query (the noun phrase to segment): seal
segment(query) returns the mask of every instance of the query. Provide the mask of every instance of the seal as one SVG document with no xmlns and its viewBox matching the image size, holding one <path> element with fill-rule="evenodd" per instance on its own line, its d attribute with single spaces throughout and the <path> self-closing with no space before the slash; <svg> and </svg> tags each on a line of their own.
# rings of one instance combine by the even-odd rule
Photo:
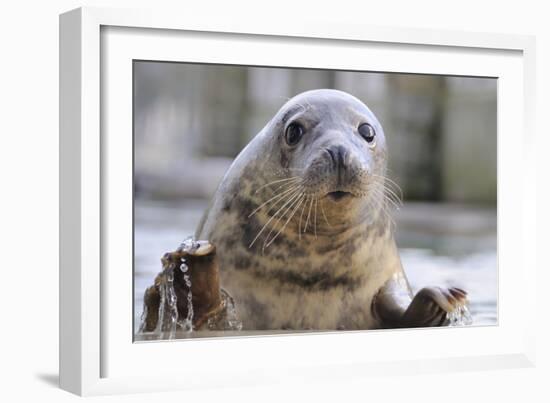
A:
<svg viewBox="0 0 550 403">
<path fill-rule="evenodd" d="M 336 90 L 321 89 L 305 92 L 289 100 L 237 156 L 222 180 L 195 234 L 198 239 L 207 239 L 217 247 L 222 286 L 234 297 L 239 317 L 247 330 L 286 329 L 300 330 L 309 329 L 322 330 L 438 326 L 448 324 L 448 313 L 465 304 L 467 293 L 457 288 L 428 287 L 419 291 L 414 298 L 404 272 L 394 238 L 394 226 L 391 216 L 392 207 L 398 200 L 397 190 L 386 176 L 388 155 L 386 139 L 382 126 L 368 107 L 352 95 Z"/>
</svg>

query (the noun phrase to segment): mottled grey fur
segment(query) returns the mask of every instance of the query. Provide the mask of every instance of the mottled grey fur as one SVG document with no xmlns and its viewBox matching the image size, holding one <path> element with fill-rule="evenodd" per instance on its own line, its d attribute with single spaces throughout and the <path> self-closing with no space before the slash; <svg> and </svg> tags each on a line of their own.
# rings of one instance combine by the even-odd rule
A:
<svg viewBox="0 0 550 403">
<path fill-rule="evenodd" d="M 379 298 L 388 308 L 390 318 L 396 310 L 400 316 L 412 299 L 403 271 L 393 236 L 391 220 L 387 213 L 389 207 L 382 195 L 387 158 L 386 142 L 383 129 L 375 116 L 361 101 L 346 93 L 334 90 L 316 90 L 303 93 L 288 101 L 237 157 L 223 179 L 196 233 L 198 239 L 207 239 L 215 245 L 220 261 L 222 284 L 234 298 L 244 329 L 368 329 L 384 326 L 384 309 L 378 316 L 371 308 L 374 297 L 382 290 L 392 290 Z M 299 143 L 291 148 L 285 141 L 285 129 L 297 121 L 306 130 Z M 357 132 L 361 123 L 369 123 L 376 130 L 376 143 L 373 147 Z M 343 162 L 338 166 L 328 150 L 341 146 Z M 283 197 L 251 214 L 264 203 L 286 189 L 288 197 Z M 334 200 L 326 195 L 335 190 L 352 194 L 340 200 Z M 296 182 L 279 182 L 266 186 L 270 183 L 297 176 Z M 298 191 L 287 190 L 299 185 Z"/>
</svg>

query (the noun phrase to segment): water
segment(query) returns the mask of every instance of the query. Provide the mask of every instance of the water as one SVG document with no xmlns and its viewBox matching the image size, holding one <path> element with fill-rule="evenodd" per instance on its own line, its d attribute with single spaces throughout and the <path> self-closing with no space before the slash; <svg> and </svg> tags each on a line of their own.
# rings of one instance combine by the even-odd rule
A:
<svg viewBox="0 0 550 403">
<path fill-rule="evenodd" d="M 455 206 L 405 203 L 395 217 L 397 225 L 397 240 L 403 265 L 414 293 L 424 286 L 433 285 L 448 287 L 454 286 L 467 290 L 469 305 L 465 310 L 458 310 L 448 315 L 452 325 L 495 325 L 497 321 L 497 292 L 496 211 L 492 209 L 466 208 Z M 135 212 L 135 253 L 134 304 L 136 308 L 134 314 L 135 331 L 139 331 L 143 309 L 143 294 L 161 268 L 160 259 L 165 252 L 175 249 L 175 245 L 189 246 L 189 239 L 182 244 L 182 237 L 192 234 L 206 207 L 206 201 L 190 200 L 177 204 L 150 202 L 137 200 Z M 215 327 L 213 323 L 208 324 L 208 329 L 215 330 L 241 329 L 230 296 L 224 294 L 223 300 L 228 313 L 226 322 Z M 169 332 L 178 321 L 177 312 L 163 312 L 163 332 Z M 179 321 L 183 329 L 190 330 L 189 324 L 192 320 L 192 316 Z M 164 298 L 172 299 L 172 294 L 167 287 Z M 179 268 L 185 267 L 183 261 Z"/>
<path fill-rule="evenodd" d="M 449 326 L 453 327 L 456 326 L 467 326 L 473 324 L 473 319 L 467 305 L 463 305 L 458 307 L 454 310 L 446 315 L 446 316 L 449 321 Z"/>
<path fill-rule="evenodd" d="M 143 304 L 143 311 L 139 328 L 140 337 L 150 340 L 168 339 L 188 337 L 194 330 L 194 311 L 191 274 L 185 257 L 181 257 L 179 264 L 171 263 L 165 264 L 158 279 L 160 299 L 158 310 L 158 320 L 154 331 L 146 331 L 149 306 Z M 238 331 L 242 330 L 242 324 L 237 317 L 236 308 L 232 297 L 222 289 L 221 294 L 221 305 L 215 314 L 208 318 L 205 328 L 210 331 Z M 186 316 L 180 321 L 177 300 L 177 294 L 174 287 L 174 272 L 178 268 L 183 274 L 183 279 L 186 289 Z M 184 240 L 177 249 L 178 252 L 186 252 L 192 255 L 201 245 L 191 236 Z"/>
<path fill-rule="evenodd" d="M 181 324 L 181 328 L 185 331 L 190 332 L 193 330 L 193 322 L 194 312 L 192 300 L 192 285 L 190 276 L 188 272 L 188 267 L 185 258 L 181 258 L 181 263 L 179 268 L 184 274 L 183 278 L 186 286 L 188 290 L 187 297 L 187 316 Z M 196 243 L 193 237 L 187 237 L 178 249 L 191 253 L 199 247 L 198 243 Z"/>
<path fill-rule="evenodd" d="M 183 277 L 187 292 L 186 301 L 187 315 L 183 320 L 179 320 L 179 315 L 177 305 L 177 295 L 174 288 L 174 272 L 176 265 L 171 263 L 163 268 L 162 272 L 159 276 L 159 287 L 160 301 L 158 311 L 158 319 L 156 327 L 152 333 L 159 339 L 170 339 L 174 338 L 177 330 L 181 330 L 188 333 L 193 331 L 193 321 L 194 313 L 192 297 L 192 283 L 185 257 L 182 257 L 179 266 L 179 270 L 184 273 Z M 187 237 L 177 250 L 191 253 L 199 247 L 193 237 Z M 139 326 L 139 332 L 144 334 L 146 327 L 146 319 L 149 309 L 146 304 L 143 304 L 143 313 L 141 317 L 141 322 Z"/>
<path fill-rule="evenodd" d="M 173 271 L 173 266 L 165 270 L 162 275 L 162 279 L 160 285 L 160 297 L 159 315 L 157 325 L 155 332 L 160 335 L 159 338 L 165 338 L 165 333 L 170 338 L 172 338 L 177 328 L 178 318 L 178 313 L 176 304 L 177 300 L 173 285 L 174 276 Z"/>
<path fill-rule="evenodd" d="M 188 288 L 187 301 L 187 315 L 185 319 L 181 325 L 184 330 L 190 332 L 193 330 L 193 324 L 192 326 L 194 314 L 192 299 L 192 286 L 189 274 L 184 274 L 184 280 Z"/>
</svg>

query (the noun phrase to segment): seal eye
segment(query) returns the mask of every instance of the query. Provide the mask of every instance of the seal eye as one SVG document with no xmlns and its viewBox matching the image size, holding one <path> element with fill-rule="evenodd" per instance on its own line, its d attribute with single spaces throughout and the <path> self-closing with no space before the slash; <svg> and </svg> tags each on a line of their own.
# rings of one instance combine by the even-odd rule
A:
<svg viewBox="0 0 550 403">
<path fill-rule="evenodd" d="M 285 134 L 285 139 L 287 143 L 289 146 L 293 146 L 297 144 L 300 140 L 304 132 L 303 128 L 300 124 L 296 123 L 291 123 L 287 128 Z"/>
<path fill-rule="evenodd" d="M 374 129 L 371 125 L 367 123 L 363 123 L 358 127 L 358 131 L 361 136 L 366 140 L 369 145 L 373 146 L 375 141 L 375 136 L 376 134 Z"/>
</svg>

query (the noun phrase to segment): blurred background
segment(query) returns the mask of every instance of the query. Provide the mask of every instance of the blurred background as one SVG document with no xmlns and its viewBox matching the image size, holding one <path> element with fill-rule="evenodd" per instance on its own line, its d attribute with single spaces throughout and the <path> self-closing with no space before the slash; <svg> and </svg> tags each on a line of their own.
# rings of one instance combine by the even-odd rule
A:
<svg viewBox="0 0 550 403">
<path fill-rule="evenodd" d="M 143 292 L 160 269 L 160 257 L 167 251 L 174 250 L 185 237 L 192 234 L 219 182 L 234 158 L 256 133 L 262 129 L 288 98 L 309 89 L 334 88 L 348 92 L 362 100 L 376 115 L 384 128 L 389 148 L 389 177 L 399 184 L 404 193 L 404 205 L 395 215 L 397 226 L 397 240 L 405 270 L 415 291 L 426 285 L 458 286 L 468 291 L 475 325 L 497 324 L 496 204 L 497 200 L 497 79 L 491 78 L 274 68 L 134 61 L 134 99 L 135 277 L 135 324 L 137 328 L 142 310 Z"/>
</svg>

